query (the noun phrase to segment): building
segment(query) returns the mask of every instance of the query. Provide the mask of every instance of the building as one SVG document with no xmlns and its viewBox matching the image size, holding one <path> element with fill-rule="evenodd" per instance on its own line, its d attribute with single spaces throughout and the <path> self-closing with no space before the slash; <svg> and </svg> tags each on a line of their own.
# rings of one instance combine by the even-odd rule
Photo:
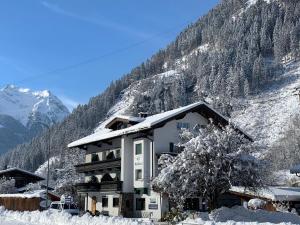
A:
<svg viewBox="0 0 300 225">
<path fill-rule="evenodd" d="M 67 145 L 71 148 L 77 147 L 86 150 L 86 163 L 75 166 L 78 173 L 85 173 L 85 183 L 77 184 L 77 189 L 82 198 L 85 206 L 85 210 L 89 210 L 94 213 L 97 211 L 104 214 L 116 216 L 121 215 L 127 217 L 149 217 L 157 219 L 162 218 L 165 213 L 169 211 L 169 202 L 167 196 L 164 196 L 151 190 L 150 182 L 158 173 L 157 167 L 159 156 L 164 153 L 175 154 L 180 150 L 176 146 L 180 139 L 179 136 L 182 128 L 192 128 L 196 126 L 202 127 L 208 125 L 210 118 L 215 124 L 224 126 L 228 124 L 228 119 L 214 110 L 207 103 L 199 102 L 184 107 L 147 117 L 145 113 L 140 114 L 140 117 L 122 116 L 116 116 L 105 122 L 106 125 L 104 131 L 100 131 Z M 196 208 L 199 208 L 200 203 L 198 199 Z"/>
<path fill-rule="evenodd" d="M 272 211 L 277 211 L 276 204 L 284 205 L 286 207 L 290 209 L 296 209 L 297 213 L 300 213 L 300 187 L 289 187 L 271 186 L 260 189 L 255 192 L 250 190 L 247 190 L 243 187 L 233 186 L 223 199 L 223 204 L 225 199 L 230 200 L 230 206 L 237 205 L 245 205 L 251 199 L 255 199 L 255 198 L 263 200 L 266 202 L 265 210 Z"/>
<path fill-rule="evenodd" d="M 0 171 L 0 178 L 4 177 L 7 179 L 15 179 L 15 188 L 14 193 L 6 194 L 0 193 L 0 206 L 4 206 L 6 209 L 16 211 L 32 211 L 45 209 L 41 206 L 41 202 L 44 202 L 46 198 L 46 188 L 42 188 L 41 190 L 32 191 L 28 191 L 26 186 L 30 183 L 36 183 L 45 180 L 44 178 L 36 174 L 17 168 L 11 168 Z M 50 191 L 48 193 L 48 198 L 52 201 L 57 201 L 61 198 L 54 193 Z M 52 188 L 47 188 L 50 190 Z"/>
<path fill-rule="evenodd" d="M 44 178 L 36 174 L 17 168 L 8 168 L 10 169 L 1 170 L 0 173 L 0 178 L 3 177 L 7 178 L 8 179 L 14 179 L 15 181 L 15 187 L 19 189 L 20 188 L 25 187 L 27 184 L 32 183 L 36 183 L 44 180 Z"/>
</svg>

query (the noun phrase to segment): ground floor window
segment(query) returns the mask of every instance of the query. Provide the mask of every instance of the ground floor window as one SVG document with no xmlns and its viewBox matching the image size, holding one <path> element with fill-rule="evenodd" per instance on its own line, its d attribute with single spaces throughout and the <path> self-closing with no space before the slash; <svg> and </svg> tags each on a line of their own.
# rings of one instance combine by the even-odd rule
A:
<svg viewBox="0 0 300 225">
<path fill-rule="evenodd" d="M 119 207 L 119 198 L 113 198 L 113 207 Z"/>
<path fill-rule="evenodd" d="M 102 197 L 102 207 L 108 207 L 108 198 L 106 197 Z"/>
<path fill-rule="evenodd" d="M 143 198 L 136 198 L 136 210 L 145 210 L 145 199 Z"/>
</svg>

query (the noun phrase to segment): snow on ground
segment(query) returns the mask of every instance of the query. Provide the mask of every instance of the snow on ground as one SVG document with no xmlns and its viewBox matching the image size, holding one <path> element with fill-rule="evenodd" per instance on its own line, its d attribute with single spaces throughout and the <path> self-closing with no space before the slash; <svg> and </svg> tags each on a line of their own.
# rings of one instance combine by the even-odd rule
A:
<svg viewBox="0 0 300 225">
<path fill-rule="evenodd" d="M 241 103 L 245 106 L 232 114 L 233 122 L 238 125 L 247 132 L 254 137 L 254 139 L 263 146 L 270 146 L 283 135 L 289 124 L 289 122 L 293 115 L 299 112 L 300 106 L 299 95 L 296 95 L 296 89 L 300 87 L 300 62 L 287 66 L 288 72 L 281 76 L 279 81 L 276 82 L 267 90 L 258 95 L 249 98 L 246 102 Z"/>
<path fill-rule="evenodd" d="M 259 1 L 257 0 L 250 0 L 245 4 L 247 4 L 247 8 L 248 8 L 254 5 Z M 269 4 L 272 0 L 264 0 L 265 2 Z"/>
<path fill-rule="evenodd" d="M 45 211 L 41 212 L 37 211 L 31 212 L 19 212 L 7 211 L 0 207 L 0 224 L 3 225 L 139 225 L 149 224 L 151 223 L 142 222 L 137 220 L 120 218 L 116 217 L 104 217 L 106 216 L 93 217 L 86 214 L 81 217 L 76 216 L 72 216 L 66 213 L 55 212 Z"/>
<path fill-rule="evenodd" d="M 81 217 L 76 216 L 72 216 L 66 213 L 45 211 L 41 212 L 37 211 L 31 212 L 19 212 L 7 211 L 0 207 L 0 224 L 3 225 L 142 225 L 151 224 L 151 222 L 146 219 L 129 219 L 117 217 L 105 217 L 107 216 L 93 217 L 87 214 L 86 214 Z M 262 210 L 258 210 L 254 211 L 246 209 L 240 206 L 236 207 L 230 208 L 223 207 L 214 211 L 210 214 L 206 213 L 200 213 L 197 219 L 188 219 L 178 225 L 198 224 L 203 225 L 274 225 L 272 224 L 285 225 L 300 224 L 300 218 L 297 214 L 278 212 L 269 212 Z"/>
<path fill-rule="evenodd" d="M 255 5 L 258 1 L 259 0 L 248 0 L 246 3 L 245 7 L 241 8 L 238 12 L 239 13 L 234 14 L 232 17 L 233 21 L 234 21 L 238 18 L 242 16 L 243 14 L 244 13 L 251 7 Z M 268 4 L 269 4 L 273 1 L 277 1 L 275 0 L 262 0 L 265 2 Z"/>
<path fill-rule="evenodd" d="M 210 48 L 210 45 L 206 43 L 207 44 L 203 44 L 193 50 L 188 54 L 176 60 L 175 64 L 176 68 L 180 70 L 180 69 L 184 70 L 188 68 L 188 63 L 190 60 L 192 58 L 199 55 L 199 54 L 207 52 Z"/>
<path fill-rule="evenodd" d="M 227 208 L 223 207 L 214 211 L 210 214 L 204 213 L 200 213 L 199 218 L 195 219 L 189 219 L 179 224 L 185 225 L 189 224 L 214 225 L 259 225 L 257 224 L 263 225 L 267 225 L 278 224 L 283 225 L 300 224 L 300 218 L 297 214 L 278 212 L 270 212 L 262 210 L 258 210 L 254 211 L 246 209 L 240 206 L 231 208 Z"/>
</svg>

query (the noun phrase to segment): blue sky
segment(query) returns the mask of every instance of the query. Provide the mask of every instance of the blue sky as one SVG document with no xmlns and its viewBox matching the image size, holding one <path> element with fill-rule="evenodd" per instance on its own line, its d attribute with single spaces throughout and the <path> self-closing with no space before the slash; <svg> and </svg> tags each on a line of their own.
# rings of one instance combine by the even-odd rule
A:
<svg viewBox="0 0 300 225">
<path fill-rule="evenodd" d="M 79 103 L 86 103 L 90 97 L 97 95 L 107 87 L 111 81 L 116 79 L 126 73 L 172 41 L 182 29 L 215 6 L 220 0 L 118 0 L 21 0 L 2 0 L 0 10 L 0 87 L 11 84 L 36 90 L 48 89 L 63 100 L 70 109 Z"/>
</svg>

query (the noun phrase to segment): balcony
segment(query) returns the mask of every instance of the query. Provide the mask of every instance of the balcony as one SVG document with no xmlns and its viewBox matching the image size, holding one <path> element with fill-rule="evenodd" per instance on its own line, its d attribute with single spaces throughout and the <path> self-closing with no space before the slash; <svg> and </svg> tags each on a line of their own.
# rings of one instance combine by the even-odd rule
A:
<svg viewBox="0 0 300 225">
<path fill-rule="evenodd" d="M 105 181 L 107 182 L 95 183 L 80 183 L 76 184 L 76 188 L 78 192 L 121 192 L 122 190 L 122 181 Z"/>
<path fill-rule="evenodd" d="M 112 159 L 101 161 L 96 161 L 88 163 L 80 164 L 75 166 L 76 170 L 76 172 L 80 173 L 84 173 L 97 172 L 95 171 L 101 172 L 106 170 L 115 171 L 119 171 L 121 167 L 121 159 L 119 158 L 114 158 L 116 159 Z"/>
</svg>

